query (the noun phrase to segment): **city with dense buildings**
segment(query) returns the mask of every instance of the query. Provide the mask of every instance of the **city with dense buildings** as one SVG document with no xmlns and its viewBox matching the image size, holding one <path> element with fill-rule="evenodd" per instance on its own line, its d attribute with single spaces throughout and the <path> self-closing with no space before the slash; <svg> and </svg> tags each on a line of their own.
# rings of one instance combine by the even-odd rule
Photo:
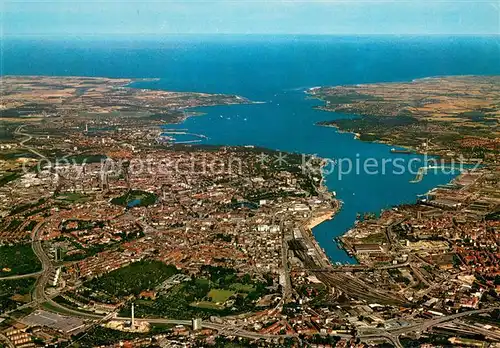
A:
<svg viewBox="0 0 500 348">
<path fill-rule="evenodd" d="M 398 206 L 380 213 L 360 215 L 353 228 L 337 241 L 358 263 L 340 266 L 331 262 L 312 234 L 312 227 L 334 217 L 342 205 L 325 186 L 321 169 L 326 163 L 321 158 L 258 148 L 176 144 L 158 126 L 188 117 L 187 108 L 221 104 L 251 103 L 244 97 L 135 89 L 129 79 L 66 77 L 27 77 L 3 76 L 0 121 L 5 125 L 0 144 L 0 340 L 5 347 L 184 347 L 284 347 L 458 346 L 491 347 L 500 345 L 500 195 L 498 162 L 498 77 L 478 78 L 467 77 L 419 80 L 428 87 L 416 86 L 422 106 L 401 101 L 415 95 L 408 85 L 374 85 L 317 89 L 310 92 L 328 101 L 325 108 L 359 113 L 366 117 L 399 117 L 402 110 L 409 110 L 411 117 L 443 130 L 443 135 L 469 126 L 475 134 L 462 140 L 476 139 L 474 156 L 484 153 L 482 166 L 464 170 L 455 180 L 418 197 L 416 204 Z M 431 138 L 415 150 L 461 155 L 455 144 Z M 407 145 L 404 134 L 394 132 L 397 138 L 382 139 L 396 145 Z M 481 111 L 480 121 L 462 114 Z M 447 107 L 435 104 L 447 99 Z M 484 142 L 484 151 L 476 150 Z"/>
</svg>

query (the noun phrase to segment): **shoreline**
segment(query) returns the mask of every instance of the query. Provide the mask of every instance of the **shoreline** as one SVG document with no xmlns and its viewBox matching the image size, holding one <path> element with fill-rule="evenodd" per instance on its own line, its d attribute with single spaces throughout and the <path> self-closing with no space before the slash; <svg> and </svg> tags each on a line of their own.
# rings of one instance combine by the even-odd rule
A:
<svg viewBox="0 0 500 348">
<path fill-rule="evenodd" d="M 303 222 L 301 226 L 305 233 L 309 234 L 312 245 L 318 256 L 318 261 L 322 262 L 322 266 L 326 268 L 330 268 L 334 266 L 334 263 L 327 254 L 325 250 L 321 246 L 314 234 L 314 228 L 327 221 L 333 220 L 338 213 L 342 208 L 342 201 L 336 198 L 336 194 L 335 191 L 330 191 L 326 184 L 326 179 L 322 169 L 328 164 L 326 159 L 321 159 L 320 169 L 321 177 L 319 186 L 316 190 L 318 195 L 328 193 L 330 201 L 332 204 L 332 208 L 328 210 L 312 216 Z"/>
<path fill-rule="evenodd" d="M 355 229 L 355 225 L 348 230 L 342 235 L 335 238 L 336 242 L 353 258 L 357 260 L 356 254 L 353 247 L 356 243 L 352 243 L 344 239 L 347 238 L 354 238 L 354 240 L 357 236 Z M 448 184 L 454 184 L 458 181 L 464 176 L 468 174 L 469 170 L 465 170 L 459 174 L 448 182 Z M 415 202 L 407 204 L 403 203 L 398 205 L 391 206 L 390 211 L 401 206 L 419 206 L 418 200 L 415 200 Z M 439 188 L 440 187 L 436 186 L 432 188 L 426 193 L 429 193 Z M 473 171 L 478 170 L 475 168 L 469 171 Z M 375 220 L 377 220 L 381 217 L 379 217 Z"/>
<path fill-rule="evenodd" d="M 333 220 L 342 207 L 342 201 L 336 198 L 336 193 L 325 185 L 326 178 L 322 170 L 321 171 L 321 178 L 318 186 L 316 189 L 318 195 L 329 194 L 332 201 L 332 209 L 319 215 L 312 216 L 301 223 L 301 229 L 306 232 L 314 248 L 317 252 L 320 260 L 322 260 L 327 267 L 333 267 L 335 263 L 327 254 L 314 235 L 313 229 L 326 221 Z M 170 124 L 180 124 L 192 116 L 205 116 L 207 112 L 194 111 L 188 112 L 186 110 L 202 107 L 211 106 L 216 106 L 239 105 L 245 103 L 228 103 L 224 104 L 200 106 L 192 108 L 185 108 L 181 110 L 185 113 L 182 118 L 175 122 L 168 122 L 159 126 L 161 128 Z M 354 220 L 349 230 L 339 235 L 332 238 L 337 247 L 345 252 L 348 256 L 357 261 L 355 257 L 345 246 L 341 239 L 347 232 L 356 225 Z M 336 128 L 340 132 L 353 134 L 355 139 L 360 141 L 364 141 L 359 138 L 360 134 L 353 132 L 340 130 L 336 125 L 324 125 L 316 123 L 315 125 L 319 126 Z M 241 98 L 249 105 L 265 103 L 263 102 L 253 102 L 245 98 Z M 401 146 L 379 141 L 365 141 L 371 143 L 381 143 L 390 146 Z M 327 159 L 321 159 L 321 169 L 327 164 Z M 310 95 L 313 99 L 322 100 L 307 92 L 306 90 L 306 94 Z M 314 109 L 321 110 L 320 108 L 314 106 Z M 416 199 L 410 204 L 416 204 Z M 397 204 L 390 208 L 398 206 Z"/>
<path fill-rule="evenodd" d="M 315 216 L 311 217 L 301 224 L 301 228 L 303 232 L 307 236 L 306 240 L 312 244 L 312 248 L 317 255 L 317 259 L 320 264 L 321 268 L 330 268 L 334 265 L 332 261 L 321 246 L 315 236 L 313 232 L 314 227 L 318 226 L 323 223 L 327 221 L 332 220 L 338 212 L 339 209 L 332 209 Z"/>
<path fill-rule="evenodd" d="M 222 106 L 241 105 L 265 104 L 266 102 L 257 101 L 253 101 L 243 97 L 236 95 L 233 96 L 237 99 L 242 101 L 241 102 L 237 102 L 218 104 L 201 105 L 197 106 L 180 108 L 176 110 L 183 112 L 184 115 L 175 121 L 166 122 L 160 125 L 160 127 L 171 125 L 178 125 L 184 123 L 188 119 L 192 117 L 204 116 L 208 114 L 207 112 L 197 111 L 190 111 L 190 110 L 199 108 L 212 107 Z M 218 96 L 226 96 L 223 94 L 212 94 Z M 185 92 L 188 93 L 197 93 L 195 92 Z"/>
<path fill-rule="evenodd" d="M 162 88 L 140 87 L 132 85 L 136 83 L 153 82 L 157 82 L 162 80 L 162 78 L 157 77 L 153 78 L 125 78 L 123 79 L 130 81 L 120 86 L 120 88 L 126 88 L 138 90 L 160 91 L 174 93 L 183 93 L 195 95 L 207 95 L 221 97 L 231 97 L 237 101 L 227 103 L 213 104 L 183 107 L 173 110 L 178 111 L 184 114 L 176 120 L 160 124 L 160 128 L 167 125 L 176 125 L 181 124 L 191 117 L 198 116 L 202 116 L 207 114 L 206 112 L 194 111 L 194 109 L 205 107 L 239 105 L 246 104 L 244 105 L 262 104 L 267 102 L 257 102 L 236 94 L 214 93 L 190 91 L 168 90 Z"/>
<path fill-rule="evenodd" d="M 339 125 L 333 124 L 322 124 L 321 121 L 317 122 L 313 125 L 321 127 L 333 128 L 336 129 L 339 134 L 352 134 L 354 135 L 354 139 L 362 141 L 364 141 L 360 139 L 361 135 L 361 134 L 356 132 L 345 130 L 340 129 Z M 391 144 L 380 141 L 368 141 L 366 142 L 380 143 L 388 145 L 390 145 Z M 319 109 L 317 110 L 321 110 L 323 109 Z M 328 110 L 324 110 L 322 111 L 326 111 Z M 393 145 L 396 146 L 398 145 Z"/>
<path fill-rule="evenodd" d="M 427 155 L 411 147 L 400 145 L 378 140 L 371 141 L 361 139 L 361 134 L 353 131 L 343 130 L 336 124 L 321 124 L 321 121 L 315 123 L 315 126 L 334 128 L 336 129 L 338 133 L 348 133 L 353 134 L 355 140 L 371 143 L 385 144 L 383 145 L 398 147 L 406 149 L 413 150 L 415 155 Z M 356 222 L 355 220 L 348 230 L 341 234 L 333 238 L 333 240 L 337 245 L 337 247 L 345 252 L 345 253 L 359 264 L 359 261 L 351 248 L 350 250 L 343 238 L 351 232 L 352 232 Z M 310 98 L 321 101 L 325 105 L 315 106 L 312 109 L 329 112 L 336 112 L 325 108 L 326 102 L 325 100 L 315 95 L 314 91 L 322 88 L 322 86 L 305 89 L 304 93 Z M 321 221 L 310 225 L 312 226 L 309 230 L 313 238 L 315 245 L 319 246 L 319 243 L 314 236 L 313 229 L 315 227 L 326 221 L 334 219 L 336 214 L 339 212 L 342 207 L 342 201 L 335 199 L 338 203 L 338 209 L 334 210 L 330 218 Z M 333 263 L 321 247 L 317 248 L 321 251 L 321 256 L 326 258 L 326 259 L 333 268 Z M 326 179 L 322 172 L 321 178 L 320 187 L 328 192 L 332 192 L 323 184 Z M 455 178 L 451 179 L 448 183 L 452 183 L 465 173 L 461 171 Z M 410 204 L 415 206 L 418 202 L 416 196 L 414 202 Z M 398 206 L 400 204 L 389 207 L 392 209 Z M 442 158 L 442 156 L 432 155 L 436 157 Z M 323 160 L 322 165 L 327 160 Z"/>
<path fill-rule="evenodd" d="M 490 132 L 491 122 L 495 123 L 497 105 L 493 102 L 500 92 L 498 88 L 500 81 L 500 75 L 450 74 L 415 78 L 411 80 L 387 81 L 341 85 L 325 85 L 308 88 L 303 91 L 310 98 L 321 102 L 313 108 L 318 110 L 351 116 L 346 118 L 325 119 L 316 123 L 322 126 L 333 126 L 341 132 L 360 133 L 359 140 L 366 142 L 372 142 L 402 147 L 419 155 L 432 155 L 457 161 L 462 156 L 467 156 L 466 162 L 472 162 L 477 158 L 493 159 L 498 143 L 495 138 L 495 134 Z M 436 95 L 446 96 L 447 108 L 440 108 Z M 436 135 L 432 127 L 439 127 Z M 484 92 L 475 94 L 476 89 Z"/>
<path fill-rule="evenodd" d="M 336 198 L 336 191 L 330 191 L 326 184 L 326 179 L 322 169 L 329 164 L 325 158 L 318 158 L 321 159 L 320 168 L 320 181 L 318 187 L 315 187 L 317 195 L 320 196 L 327 194 L 332 206 L 330 210 L 322 212 L 320 215 L 312 216 L 309 219 L 302 221 L 299 227 L 307 236 L 307 240 L 311 241 L 312 245 L 318 256 L 318 261 L 322 262 L 322 266 L 326 268 L 333 267 L 334 263 L 333 262 L 319 243 L 314 234 L 313 229 L 326 221 L 332 220 L 342 207 L 342 201 Z M 205 112 L 193 111 L 188 113 L 184 111 L 191 108 L 182 109 L 184 113 L 183 118 L 176 122 L 168 122 L 159 126 L 161 130 L 166 126 L 176 124 L 180 124 L 192 116 L 204 116 L 208 114 Z M 250 100 L 249 105 L 254 104 L 261 104 L 266 102 L 251 102 Z M 220 104 L 223 105 L 240 105 L 238 102 L 233 104 Z M 242 145 L 241 148 L 248 147 Z M 218 105 L 209 105 L 213 107 Z M 175 145 L 177 143 L 173 142 L 171 143 Z M 193 144 L 196 146 L 199 144 Z"/>
</svg>

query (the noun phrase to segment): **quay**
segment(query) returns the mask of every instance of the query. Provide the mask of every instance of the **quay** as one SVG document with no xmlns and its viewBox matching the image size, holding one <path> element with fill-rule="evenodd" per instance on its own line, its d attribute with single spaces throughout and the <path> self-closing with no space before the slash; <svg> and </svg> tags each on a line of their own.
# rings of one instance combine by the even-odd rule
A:
<svg viewBox="0 0 500 348">
<path fill-rule="evenodd" d="M 432 169 L 436 169 L 445 170 L 443 169 L 462 171 L 463 168 L 457 168 L 459 167 L 440 165 L 442 166 L 428 166 L 420 167 L 414 179 L 409 182 L 412 183 L 417 183 L 421 182 L 423 178 L 428 172 L 428 170 Z"/>
</svg>

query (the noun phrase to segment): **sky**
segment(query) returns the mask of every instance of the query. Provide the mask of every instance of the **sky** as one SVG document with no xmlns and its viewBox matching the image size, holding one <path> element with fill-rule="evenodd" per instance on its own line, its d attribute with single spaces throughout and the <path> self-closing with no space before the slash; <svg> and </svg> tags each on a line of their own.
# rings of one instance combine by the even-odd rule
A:
<svg viewBox="0 0 500 348">
<path fill-rule="evenodd" d="M 1 11 L 0 24 L 3 36 L 33 35 L 52 36 L 126 34 L 300 34 L 426 34 L 500 34 L 500 1 L 482 0 L 278 0 L 167 0 L 123 1 L 113 0 L 59 0 L 55 1 L 33 0 L 29 1 L 11 0 L 0 0 Z"/>
</svg>

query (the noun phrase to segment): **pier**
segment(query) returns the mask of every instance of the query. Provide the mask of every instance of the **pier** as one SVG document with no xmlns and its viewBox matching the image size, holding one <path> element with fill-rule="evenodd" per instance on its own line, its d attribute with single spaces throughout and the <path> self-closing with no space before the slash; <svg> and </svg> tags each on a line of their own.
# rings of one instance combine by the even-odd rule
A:
<svg viewBox="0 0 500 348">
<path fill-rule="evenodd" d="M 182 144 L 199 143 L 204 139 L 208 139 L 208 137 L 202 134 L 192 133 L 188 132 L 187 129 L 166 129 L 160 134 L 160 138 L 165 137 L 169 139 L 172 143 L 178 144 Z M 182 135 L 191 136 L 199 139 L 188 140 L 178 141 L 175 139 L 175 135 Z"/>
<path fill-rule="evenodd" d="M 192 133 L 186 132 L 188 131 L 178 130 L 169 130 L 171 131 L 166 131 L 162 132 L 162 134 L 171 135 L 188 135 L 200 138 L 207 139 L 208 137 L 202 134 Z"/>
<path fill-rule="evenodd" d="M 442 170 L 447 169 L 454 171 L 456 170 L 460 171 L 464 168 L 460 168 L 452 166 L 446 166 L 442 165 L 440 166 L 428 166 L 420 167 L 414 179 L 409 182 L 412 183 L 418 183 L 422 181 L 423 177 L 427 174 L 429 169 L 438 169 Z"/>
<path fill-rule="evenodd" d="M 410 183 L 418 183 L 422 181 L 423 177 L 423 176 L 427 174 L 427 171 L 428 167 L 420 167 L 416 175 L 415 179 L 411 180 Z"/>
</svg>

